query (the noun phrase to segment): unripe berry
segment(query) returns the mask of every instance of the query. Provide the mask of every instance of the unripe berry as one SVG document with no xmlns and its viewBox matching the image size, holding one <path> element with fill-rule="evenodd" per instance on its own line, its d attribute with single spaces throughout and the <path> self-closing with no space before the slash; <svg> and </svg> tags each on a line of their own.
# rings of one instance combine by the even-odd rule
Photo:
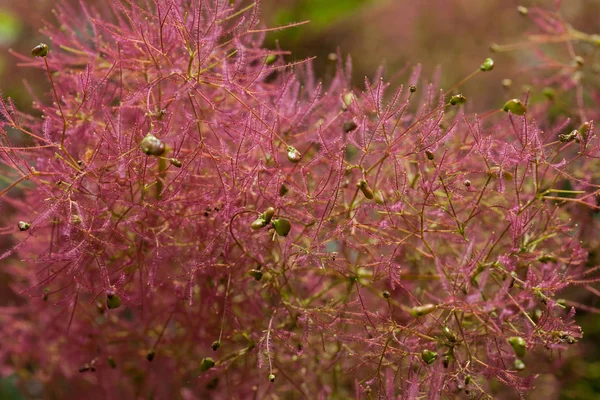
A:
<svg viewBox="0 0 600 400">
<path fill-rule="evenodd" d="M 527 110 L 526 106 L 518 99 L 511 99 L 505 103 L 503 107 L 503 111 L 513 113 L 513 114 L 521 116 L 525 114 Z"/>
<path fill-rule="evenodd" d="M 509 337 L 508 342 L 512 347 L 515 353 L 518 357 L 524 357 L 526 352 L 526 344 L 525 340 L 521 337 Z"/>
<path fill-rule="evenodd" d="M 425 351 L 424 349 L 421 355 L 424 362 L 429 365 L 433 363 L 437 358 L 437 352 L 436 352 L 429 350 L 426 349 Z"/>
<path fill-rule="evenodd" d="M 275 230 L 278 235 L 283 236 L 287 236 L 291 229 L 291 222 L 286 219 L 281 218 L 272 221 L 271 224 Z"/>
<path fill-rule="evenodd" d="M 486 72 L 491 71 L 494 67 L 494 63 L 493 59 L 489 58 L 488 58 L 481 64 L 480 69 L 481 71 Z"/>
</svg>

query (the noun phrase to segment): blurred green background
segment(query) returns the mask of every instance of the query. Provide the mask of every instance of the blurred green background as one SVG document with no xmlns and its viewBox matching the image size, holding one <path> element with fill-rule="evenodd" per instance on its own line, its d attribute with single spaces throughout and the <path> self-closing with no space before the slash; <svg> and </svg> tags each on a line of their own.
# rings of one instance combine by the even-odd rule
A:
<svg viewBox="0 0 600 400">
<path fill-rule="evenodd" d="M 315 56 L 314 66 L 319 76 L 326 80 L 333 74 L 335 63 L 327 56 L 340 50 L 344 56 L 351 54 L 354 65 L 354 83 L 359 89 L 365 76 L 372 77 L 379 66 L 385 66 L 385 78 L 394 77 L 394 84 L 403 83 L 412 66 L 422 62 L 425 77 L 431 77 L 437 65 L 442 65 L 442 87 L 449 87 L 476 69 L 489 54 L 490 43 L 514 43 L 524 40 L 526 32 L 532 29 L 531 22 L 517 13 L 517 5 L 552 7 L 556 0 L 267 0 L 262 0 L 261 17 L 267 27 L 308 20 L 312 22 L 307 25 L 269 34 L 265 46 L 273 48 L 277 46 L 292 52 L 289 61 Z M 44 75 L 35 70 L 18 66 L 15 58 L 9 54 L 8 49 L 27 54 L 34 45 L 46 39 L 38 32 L 45 20 L 52 21 L 52 9 L 57 0 L 0 0 L 0 90 L 4 96 L 13 98 L 20 109 L 29 111 L 32 100 L 24 85 L 26 80 L 36 93 L 43 94 L 48 88 Z M 547 358 L 546 369 L 541 371 L 534 391 L 528 395 L 528 399 L 600 399 L 600 320 L 596 314 L 578 311 L 578 322 L 584 327 L 584 340 L 577 346 L 568 350 L 571 356 L 561 363 L 561 354 L 539 355 Z M 496 67 L 492 73 L 482 74 L 463 87 L 464 93 L 478 101 L 466 103 L 469 111 L 480 112 L 499 105 L 508 95 L 520 93 L 522 85 L 531 83 L 528 75 L 522 73 L 523 67 L 535 62 L 530 51 L 495 54 Z M 561 12 L 574 27 L 589 33 L 600 33 L 600 0 L 564 0 Z M 21 399 L 13 377 L 0 377 L 0 399 Z M 598 298 L 585 295 L 582 290 L 563 295 L 600 309 Z M 514 81 L 513 86 L 508 90 L 502 87 L 501 81 L 508 76 Z M 0 269 L 0 292 L 7 288 Z M 10 300 L 0 295 L 0 307 Z M 597 261 L 599 252 L 595 247 L 592 256 Z M 84 0 L 90 5 L 94 0 Z"/>
</svg>

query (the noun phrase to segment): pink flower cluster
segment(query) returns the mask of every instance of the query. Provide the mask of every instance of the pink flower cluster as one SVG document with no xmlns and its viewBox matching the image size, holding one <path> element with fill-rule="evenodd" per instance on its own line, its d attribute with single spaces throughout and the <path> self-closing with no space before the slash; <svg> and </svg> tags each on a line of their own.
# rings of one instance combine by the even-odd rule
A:
<svg viewBox="0 0 600 400">
<path fill-rule="evenodd" d="M 43 390 L 49 398 L 217 398 L 433 398 L 466 394 L 479 398 L 492 396 L 499 383 L 522 394 L 533 386 L 537 366 L 579 340 L 583 334 L 574 322 L 575 309 L 556 297 L 564 287 L 595 282 L 581 235 L 599 224 L 590 214 L 597 209 L 599 147 L 593 121 L 578 118 L 546 124 L 544 105 L 531 104 L 525 96 L 478 117 L 464 110 L 479 94 L 440 90 L 436 77 L 427 83 L 416 66 L 407 85 L 394 88 L 379 76 L 365 82 L 363 91 L 350 86 L 351 62 L 339 63 L 335 78 L 325 86 L 313 76 L 309 60 L 287 63 L 286 51 L 261 48 L 267 29 L 259 25 L 257 3 L 196 0 L 142 1 L 125 0 L 74 9 L 63 3 L 56 9 L 57 24 L 45 30 L 52 43 L 36 45 L 31 56 L 15 55 L 47 76 L 52 92 L 34 102 L 39 114 L 23 115 L 6 99 L 1 106 L 0 167 L 9 183 L 0 192 L 0 211 L 5 214 L 0 232 L 14 242 L 0 257 L 17 300 L 0 310 L 0 367 L 3 375 L 17 373 L 24 391 Z M 478 73 L 489 73 L 495 65 L 486 59 Z"/>
</svg>

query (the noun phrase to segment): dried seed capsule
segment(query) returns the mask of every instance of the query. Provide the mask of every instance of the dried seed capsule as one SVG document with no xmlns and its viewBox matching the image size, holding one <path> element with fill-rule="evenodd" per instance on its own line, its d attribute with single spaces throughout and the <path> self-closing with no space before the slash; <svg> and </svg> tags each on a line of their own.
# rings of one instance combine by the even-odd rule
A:
<svg viewBox="0 0 600 400">
<path fill-rule="evenodd" d="M 257 281 L 259 281 L 262 279 L 263 275 L 263 274 L 260 270 L 254 269 L 248 271 L 248 275 L 253 278 Z"/>
<path fill-rule="evenodd" d="M 374 194 L 367 181 L 363 179 L 362 179 L 358 181 L 357 186 L 361 191 L 366 198 L 368 199 L 372 199 L 374 198 Z"/>
<path fill-rule="evenodd" d="M 518 357 L 524 357 L 526 352 L 526 344 L 525 340 L 521 337 L 509 337 L 508 342 L 512 347 L 515 353 Z"/>
<path fill-rule="evenodd" d="M 291 223 L 287 219 L 279 218 L 281 219 L 272 220 L 271 223 L 277 234 L 281 236 L 287 236 L 291 229 Z"/>
<path fill-rule="evenodd" d="M 287 157 L 290 162 L 295 163 L 299 162 L 301 160 L 302 156 L 300 152 L 295 148 L 292 146 L 288 146 L 287 149 Z"/>
<path fill-rule="evenodd" d="M 409 89 L 410 93 L 415 93 L 417 91 L 417 87 L 415 85 L 411 85 L 410 87 L 409 85 Z"/>
<path fill-rule="evenodd" d="M 276 54 L 269 54 L 265 59 L 265 65 L 271 65 L 275 63 L 278 58 L 278 55 Z"/>
<path fill-rule="evenodd" d="M 513 114 L 521 116 L 525 114 L 527 110 L 526 106 L 518 99 L 511 99 L 505 103 L 503 107 L 503 111 L 513 113 Z"/>
<path fill-rule="evenodd" d="M 348 133 L 357 129 L 358 125 L 353 121 L 348 121 L 343 124 L 343 128 L 344 132 Z"/>
<path fill-rule="evenodd" d="M 526 367 L 526 366 L 523 361 L 519 359 L 515 359 L 513 365 L 515 369 L 515 370 L 520 371 L 524 370 Z"/>
<path fill-rule="evenodd" d="M 486 58 L 486 60 L 481 64 L 480 69 L 481 71 L 486 72 L 491 71 L 494 67 L 494 62 L 492 58 Z"/>
<path fill-rule="evenodd" d="M 215 363 L 213 359 L 209 357 L 205 357 L 207 358 L 202 359 L 200 366 L 200 372 L 205 372 L 214 367 L 215 365 Z"/>
<path fill-rule="evenodd" d="M 437 358 L 437 352 L 436 352 L 429 350 L 426 349 L 425 351 L 424 349 L 421 355 L 424 362 L 429 365 L 433 363 Z"/>
<path fill-rule="evenodd" d="M 271 374 L 268 375 L 268 378 L 271 383 L 273 383 L 274 382 L 276 377 L 275 376 L 275 375 L 271 373 Z"/>
<path fill-rule="evenodd" d="M 153 349 L 152 349 L 148 351 L 146 355 L 146 359 L 150 362 L 152 362 L 154 360 L 156 353 L 157 352 Z"/>
<path fill-rule="evenodd" d="M 266 224 L 270 223 L 272 218 L 273 217 L 275 213 L 275 209 L 272 207 L 268 207 L 264 212 L 261 217 L 265 220 Z"/>
<path fill-rule="evenodd" d="M 218 340 L 214 341 L 211 345 L 211 349 L 212 347 L 213 351 L 217 351 L 221 346 L 221 342 Z"/>
<path fill-rule="evenodd" d="M 45 43 L 40 43 L 31 50 L 31 52 L 32 56 L 37 57 L 46 57 L 49 51 L 48 45 L 44 44 Z"/>
<path fill-rule="evenodd" d="M 149 133 L 145 137 L 140 144 L 141 150 L 147 155 L 156 156 L 160 156 L 165 153 L 166 148 L 165 144 L 155 136 Z"/>
<path fill-rule="evenodd" d="M 432 312 L 436 309 L 435 305 L 431 304 L 424 304 L 426 305 L 416 306 L 409 310 L 409 313 L 414 317 L 419 317 L 424 316 Z"/>
<path fill-rule="evenodd" d="M 471 185 L 471 181 L 467 179 L 467 181 L 466 179 L 463 183 L 465 187 L 470 187 Z"/>
<path fill-rule="evenodd" d="M 267 224 L 266 220 L 261 216 L 254 221 L 252 222 L 251 227 L 253 230 L 257 230 L 262 228 L 266 226 Z"/>
<path fill-rule="evenodd" d="M 18 227 L 19 231 L 26 231 L 30 229 L 31 224 L 23 221 L 19 221 L 18 223 Z"/>
<path fill-rule="evenodd" d="M 466 98 L 463 94 L 458 94 L 451 97 L 449 102 L 451 106 L 460 105 L 466 103 L 467 99 Z"/>
<path fill-rule="evenodd" d="M 180 168 L 182 167 L 182 163 L 178 159 L 172 158 L 170 158 L 170 164 L 178 168 Z"/>
</svg>

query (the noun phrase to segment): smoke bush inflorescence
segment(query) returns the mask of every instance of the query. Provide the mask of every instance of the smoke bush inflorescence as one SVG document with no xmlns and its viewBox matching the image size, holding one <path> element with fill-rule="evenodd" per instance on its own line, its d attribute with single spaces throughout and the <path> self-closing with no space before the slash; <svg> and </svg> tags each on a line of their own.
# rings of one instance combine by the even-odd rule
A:
<svg viewBox="0 0 600 400">
<path fill-rule="evenodd" d="M 57 24 L 45 30 L 52 44 L 35 46 L 34 57 L 15 55 L 47 76 L 52 91 L 35 103 L 38 115 L 19 114 L 9 100 L 2 102 L 1 171 L 10 184 L 0 193 L 7 224 L 0 231 L 15 238 L 0 258 L 14 292 L 23 295 L 0 313 L 2 374 L 17 373 L 30 391 L 37 381 L 55 398 L 158 398 L 369 398 L 434 398 L 459 395 L 490 396 L 498 383 L 523 393 L 534 385 L 537 363 L 583 337 L 574 320 L 575 309 L 555 297 L 566 286 L 593 283 L 584 236 L 593 231 L 598 187 L 598 145 L 592 120 L 587 121 L 583 103 L 574 119 L 546 123 L 544 105 L 529 104 L 526 96 L 508 101 L 503 108 L 478 116 L 463 111 L 477 95 L 441 91 L 435 78 L 427 84 L 416 67 L 407 85 L 393 88 L 378 75 L 360 91 L 350 86 L 351 62 L 339 63 L 334 79 L 325 87 L 313 77 L 309 60 L 286 65 L 285 51 L 260 48 L 267 29 L 258 25 L 258 5 L 200 0 L 112 1 L 94 8 L 82 5 L 76 10 L 64 3 L 56 9 Z M 550 24 L 549 12 L 530 10 L 539 24 Z M 484 61 L 479 70 L 485 74 L 495 66 L 491 59 Z"/>
</svg>

